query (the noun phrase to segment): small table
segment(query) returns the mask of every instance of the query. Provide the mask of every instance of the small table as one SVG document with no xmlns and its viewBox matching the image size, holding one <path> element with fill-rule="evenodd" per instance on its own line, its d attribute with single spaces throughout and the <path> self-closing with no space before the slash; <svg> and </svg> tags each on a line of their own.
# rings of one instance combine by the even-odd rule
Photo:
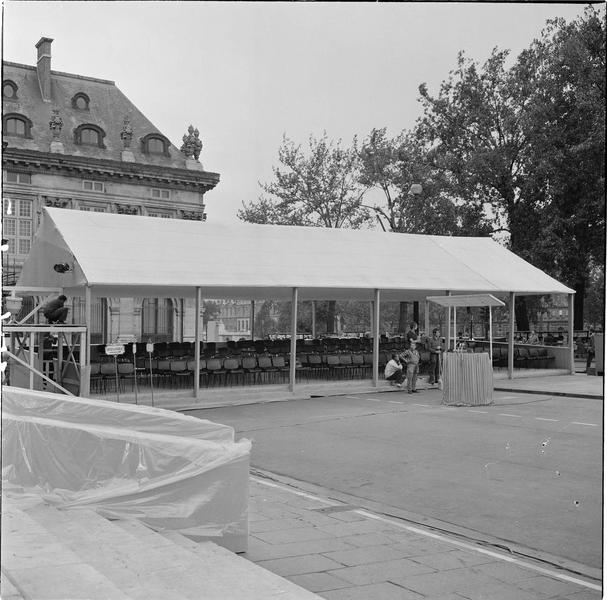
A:
<svg viewBox="0 0 607 600">
<path fill-rule="evenodd" d="M 487 405 L 493 403 L 493 371 L 491 361 L 488 353 L 478 353 L 446 352 L 443 357 L 443 368 L 442 372 L 443 392 L 442 404 L 456 406 L 470 406 Z"/>
</svg>

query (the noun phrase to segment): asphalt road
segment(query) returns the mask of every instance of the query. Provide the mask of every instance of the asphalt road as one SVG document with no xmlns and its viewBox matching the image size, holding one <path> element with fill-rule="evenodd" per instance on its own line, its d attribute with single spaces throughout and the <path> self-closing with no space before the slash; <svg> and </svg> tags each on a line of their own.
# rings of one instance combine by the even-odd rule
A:
<svg viewBox="0 0 607 600">
<path fill-rule="evenodd" d="M 474 537 L 495 540 L 515 549 L 532 549 L 535 556 L 554 557 L 596 568 L 601 566 L 602 539 L 602 402 L 596 400 L 496 392 L 493 405 L 473 408 L 441 407 L 439 391 L 433 390 L 411 395 L 402 392 L 322 398 L 193 411 L 187 414 L 234 426 L 238 436 L 253 440 L 251 466 L 354 496 L 362 507 L 367 502 L 379 503 L 387 513 L 394 509 L 429 518 L 447 530 L 461 527 Z"/>
</svg>

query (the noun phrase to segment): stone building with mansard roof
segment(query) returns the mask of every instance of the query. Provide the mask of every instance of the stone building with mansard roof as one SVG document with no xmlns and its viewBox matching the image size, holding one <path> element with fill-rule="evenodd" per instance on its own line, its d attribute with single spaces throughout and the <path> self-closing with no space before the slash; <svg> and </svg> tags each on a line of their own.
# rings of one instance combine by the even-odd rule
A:
<svg viewBox="0 0 607 600">
<path fill-rule="evenodd" d="M 3 61 L 2 84 L 3 127 L 2 132 L 3 220 L 2 237 L 9 250 L 3 253 L 3 285 L 13 285 L 28 254 L 43 205 L 79 210 L 195 220 L 206 220 L 204 195 L 219 183 L 219 174 L 205 170 L 199 160 L 202 145 L 198 130 L 184 125 L 183 143 L 179 149 L 123 94 L 113 81 L 51 70 L 51 39 L 43 37 L 36 45 L 37 59 L 36 66 Z M 93 309 L 94 321 L 91 341 L 100 343 L 112 341 L 119 335 L 133 335 L 139 339 L 169 341 L 190 338 L 193 320 L 193 304 L 182 299 L 98 299 Z M 70 299 L 74 323 L 81 320 L 82 300 Z M 35 302 L 33 297 L 24 307 Z"/>
</svg>

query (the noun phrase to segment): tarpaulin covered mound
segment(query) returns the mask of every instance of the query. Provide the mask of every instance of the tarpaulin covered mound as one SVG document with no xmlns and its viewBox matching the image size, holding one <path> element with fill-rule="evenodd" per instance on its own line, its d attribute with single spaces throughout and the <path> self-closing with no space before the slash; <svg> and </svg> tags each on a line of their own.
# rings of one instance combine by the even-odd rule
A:
<svg viewBox="0 0 607 600">
<path fill-rule="evenodd" d="M 93 508 L 104 517 L 120 519 L 135 518 L 158 530 L 174 530 L 193 537 L 207 537 L 235 551 L 246 551 L 249 460 L 251 443 L 244 439 L 234 442 L 234 428 L 160 409 L 4 387 L 2 397 L 3 493 L 12 495 L 37 495 L 58 508 L 73 509 L 80 507 Z"/>
</svg>

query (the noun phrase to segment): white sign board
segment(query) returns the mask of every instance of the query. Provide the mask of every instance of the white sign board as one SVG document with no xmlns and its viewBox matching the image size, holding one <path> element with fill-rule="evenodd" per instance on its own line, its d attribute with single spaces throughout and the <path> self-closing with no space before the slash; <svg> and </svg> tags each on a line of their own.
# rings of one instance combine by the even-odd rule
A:
<svg viewBox="0 0 607 600">
<path fill-rule="evenodd" d="M 124 354 L 125 350 L 124 346 L 121 344 L 113 344 L 109 345 L 106 345 L 105 350 L 105 354 L 108 355 L 120 355 Z"/>
</svg>

